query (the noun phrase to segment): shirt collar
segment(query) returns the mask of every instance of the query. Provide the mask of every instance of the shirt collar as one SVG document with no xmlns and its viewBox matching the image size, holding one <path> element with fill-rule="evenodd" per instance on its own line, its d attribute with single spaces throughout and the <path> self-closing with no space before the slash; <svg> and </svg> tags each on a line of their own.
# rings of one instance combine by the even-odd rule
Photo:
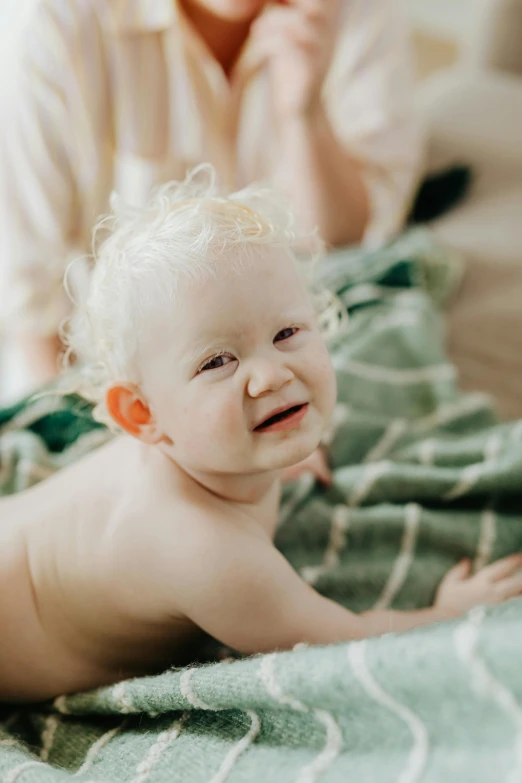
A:
<svg viewBox="0 0 522 783">
<path fill-rule="evenodd" d="M 184 25 L 185 30 L 191 33 L 190 37 L 193 43 L 202 43 L 198 35 L 190 23 L 186 20 L 177 0 L 110 0 L 113 30 L 118 34 L 124 34 L 142 33 L 166 30 L 179 23 Z M 240 81 L 244 82 L 259 68 L 260 62 L 259 53 L 249 38 L 246 43 L 235 69 L 236 75 L 241 77 Z"/>
<path fill-rule="evenodd" d="M 113 0 L 112 7 L 113 24 L 116 32 L 121 33 L 130 33 L 156 31 L 167 29 L 175 22 L 178 14 L 177 4 L 175 0 Z"/>
</svg>

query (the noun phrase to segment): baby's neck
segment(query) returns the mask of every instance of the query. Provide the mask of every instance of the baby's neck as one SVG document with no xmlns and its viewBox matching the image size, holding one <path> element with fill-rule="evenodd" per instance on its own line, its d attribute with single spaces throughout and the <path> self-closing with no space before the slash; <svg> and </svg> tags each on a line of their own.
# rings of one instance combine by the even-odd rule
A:
<svg viewBox="0 0 522 783">
<path fill-rule="evenodd" d="M 250 513 L 256 513 L 274 505 L 276 510 L 279 500 L 282 470 L 269 471 L 252 474 L 230 474 L 215 472 L 197 471 L 180 464 L 171 453 L 168 446 L 161 444 L 155 450 L 163 459 L 167 459 L 176 471 L 200 490 L 228 503 L 233 504 L 238 507 L 242 507 Z"/>
<path fill-rule="evenodd" d="M 185 471 L 189 476 L 208 492 L 228 502 L 243 506 L 257 507 L 264 504 L 267 497 L 271 497 L 275 487 L 279 488 L 281 471 L 246 476 L 240 475 L 206 474 L 193 474 Z"/>
<path fill-rule="evenodd" d="M 264 532 L 271 540 L 274 536 L 278 518 L 281 489 L 280 471 L 246 476 L 200 473 L 189 471 L 171 459 L 175 469 L 182 478 L 189 492 L 202 493 L 220 503 L 226 504 L 237 518 L 243 519 L 247 525 L 253 524 Z"/>
<path fill-rule="evenodd" d="M 252 475 L 210 473 L 193 471 L 187 469 L 182 466 L 177 465 L 188 477 L 206 491 L 227 502 L 245 506 L 258 506 L 264 503 L 265 499 L 273 494 L 274 486 L 279 487 L 280 483 L 281 471 L 274 471 Z"/>
</svg>

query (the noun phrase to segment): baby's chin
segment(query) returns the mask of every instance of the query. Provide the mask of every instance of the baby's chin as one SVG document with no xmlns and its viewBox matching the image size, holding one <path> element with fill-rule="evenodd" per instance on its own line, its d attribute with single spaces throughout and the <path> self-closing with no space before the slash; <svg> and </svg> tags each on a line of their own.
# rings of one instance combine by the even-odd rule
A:
<svg viewBox="0 0 522 783">
<path fill-rule="evenodd" d="M 280 444 L 286 448 L 274 449 L 272 453 L 268 453 L 259 459 L 259 468 L 266 471 L 283 470 L 293 466 L 308 458 L 318 447 L 321 441 L 321 434 L 304 439 L 300 439 L 300 442 Z"/>
</svg>

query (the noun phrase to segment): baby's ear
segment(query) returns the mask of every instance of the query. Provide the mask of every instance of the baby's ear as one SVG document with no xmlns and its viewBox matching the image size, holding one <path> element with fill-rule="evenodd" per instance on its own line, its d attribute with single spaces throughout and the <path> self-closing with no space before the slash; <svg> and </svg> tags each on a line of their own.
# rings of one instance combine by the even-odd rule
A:
<svg viewBox="0 0 522 783">
<path fill-rule="evenodd" d="M 129 384 L 113 385 L 106 391 L 106 403 L 109 414 L 119 427 L 129 434 L 149 444 L 160 442 L 161 438 L 157 433 L 156 424 L 153 414 L 141 395 L 138 388 Z"/>
</svg>

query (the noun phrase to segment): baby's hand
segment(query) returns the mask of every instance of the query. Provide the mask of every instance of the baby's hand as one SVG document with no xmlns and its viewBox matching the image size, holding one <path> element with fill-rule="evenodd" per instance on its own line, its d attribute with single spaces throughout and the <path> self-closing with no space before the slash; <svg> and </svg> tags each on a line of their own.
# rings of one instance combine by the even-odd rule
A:
<svg viewBox="0 0 522 783">
<path fill-rule="evenodd" d="M 471 565 L 470 560 L 463 560 L 449 571 L 441 582 L 436 595 L 435 606 L 456 617 L 466 612 L 476 605 L 484 604 L 488 605 L 497 604 L 514 597 L 522 595 L 522 554 L 515 554 L 497 561 L 470 577 Z"/>
<path fill-rule="evenodd" d="M 326 485 L 331 484 L 331 473 L 324 450 L 318 447 L 309 457 L 294 465 L 283 470 L 282 479 L 285 482 L 290 482 L 295 480 L 304 473 L 310 473 L 319 481 Z"/>
</svg>

